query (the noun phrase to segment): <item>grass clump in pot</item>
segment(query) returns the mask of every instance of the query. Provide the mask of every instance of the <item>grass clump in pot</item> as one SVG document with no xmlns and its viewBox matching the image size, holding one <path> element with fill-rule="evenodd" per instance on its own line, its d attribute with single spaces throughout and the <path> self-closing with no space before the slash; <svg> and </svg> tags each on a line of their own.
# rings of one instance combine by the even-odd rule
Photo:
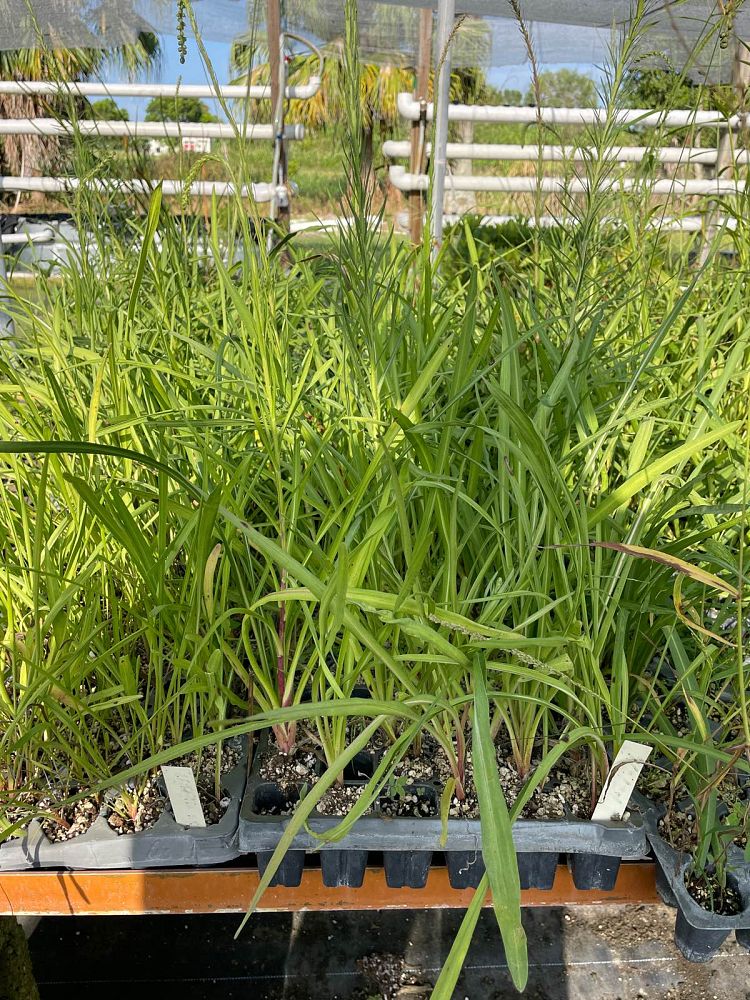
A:
<svg viewBox="0 0 750 1000">
<path fill-rule="evenodd" d="M 35 302 L 13 291 L 14 337 L 0 342 L 0 547 L 4 558 L 0 584 L 0 812 L 5 836 L 17 834 L 33 814 L 64 820 L 73 801 L 107 804 L 131 828 L 162 764 L 215 747 L 209 791 L 222 801 L 222 751 L 234 737 L 270 729 L 269 756 L 284 771 L 290 820 L 250 908 L 254 907 L 297 832 L 316 806 L 341 817 L 332 841 L 385 798 L 398 813 L 426 774 L 409 774 L 427 754 L 440 787 L 439 814 L 480 815 L 487 870 L 435 993 L 449 997 L 489 884 L 515 982 L 524 985 L 526 961 L 511 823 L 568 780 L 563 806 L 589 816 L 624 739 L 657 743 L 672 788 L 686 788 L 700 820 L 694 879 L 722 875 L 724 833 L 716 832 L 721 788 L 748 773 L 747 684 L 740 631 L 731 641 L 706 626 L 702 613 L 710 603 L 742 609 L 745 581 L 748 331 L 740 281 L 712 263 L 697 271 L 658 228 L 648 192 L 606 188 L 612 161 L 601 155 L 585 165 L 592 192 L 569 205 L 578 222 L 553 234 L 535 227 L 520 272 L 474 254 L 469 228 L 461 274 L 372 227 L 371 188 L 361 170 L 359 103 L 351 93 L 346 211 L 354 220 L 311 258 L 292 237 L 282 254 L 257 243 L 240 198 L 212 208 L 206 225 L 171 213 L 157 190 L 127 234 L 106 224 L 111 205 L 82 192 L 73 207 L 100 242 L 60 269 L 59 284 L 41 287 Z M 591 142 L 613 144 L 627 45 L 605 86 L 607 125 Z M 372 770 L 344 808 L 346 771 L 360 754 L 370 755 Z M 746 835 L 745 797 L 726 802 L 732 842 Z M 349 10 L 349 79 L 357 81 L 354 8 Z M 678 727 L 669 706 L 686 711 Z"/>
</svg>

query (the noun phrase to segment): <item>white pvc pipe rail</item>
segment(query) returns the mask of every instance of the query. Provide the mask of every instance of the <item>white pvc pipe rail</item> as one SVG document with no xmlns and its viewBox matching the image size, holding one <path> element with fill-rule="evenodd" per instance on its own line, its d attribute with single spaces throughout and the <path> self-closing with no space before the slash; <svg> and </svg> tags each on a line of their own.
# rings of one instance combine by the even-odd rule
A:
<svg viewBox="0 0 750 1000">
<path fill-rule="evenodd" d="M 647 228 L 671 232 L 701 232 L 706 225 L 703 216 L 687 216 L 685 217 L 672 217 L 656 218 L 647 223 Z M 485 215 L 479 221 L 479 225 L 491 227 L 519 221 L 530 228 L 534 228 L 538 222 L 533 216 L 525 218 L 514 215 Z M 574 226 L 578 224 L 574 218 L 543 215 L 539 217 L 538 224 L 541 228 L 553 228 L 561 226 Z M 734 230 L 737 226 L 737 219 L 733 217 L 722 217 L 718 223 L 719 228 Z M 461 222 L 461 216 L 454 214 L 445 214 L 444 221 L 447 226 Z M 617 226 L 625 225 L 622 221 L 617 219 L 603 219 L 601 223 Z"/>
<path fill-rule="evenodd" d="M 37 233 L 12 233 L 0 234 L 0 246 L 25 245 L 32 243 L 41 243 L 53 241 L 56 237 L 55 231 L 51 226 Z"/>
<path fill-rule="evenodd" d="M 85 82 L 77 83 L 67 83 L 24 81 L 0 81 L 0 94 L 54 96 L 52 95 L 142 97 L 182 97 L 239 99 L 268 100 L 271 95 L 270 85 L 225 85 L 218 88 L 208 85 L 188 85 L 176 83 L 160 84 Z M 315 96 L 321 86 L 321 77 L 315 74 L 307 84 L 286 87 L 285 92 L 287 98 L 306 100 Z"/>
<path fill-rule="evenodd" d="M 540 191 L 545 194 L 564 193 L 574 194 L 585 193 L 590 188 L 586 179 L 557 177 L 487 176 L 447 175 L 445 179 L 445 190 L 485 192 L 524 193 L 530 194 Z M 720 178 L 702 180 L 664 179 L 650 183 L 634 178 L 603 179 L 599 190 L 626 191 L 640 189 L 655 195 L 710 195 L 735 194 L 745 191 L 746 182 Z M 408 173 L 403 167 L 394 165 L 389 168 L 390 181 L 401 192 L 429 190 L 430 180 L 429 175 Z"/>
<path fill-rule="evenodd" d="M 652 153 L 660 163 L 681 164 L 715 164 L 718 153 L 717 149 L 708 147 L 668 147 L 623 146 L 604 149 L 604 159 L 622 162 L 639 162 Z M 540 150 L 539 145 L 462 143 L 447 143 L 447 159 L 501 160 L 512 161 L 538 161 Z M 544 145 L 540 148 L 542 161 L 589 161 L 597 158 L 596 149 L 570 146 Z M 383 154 L 391 159 L 407 158 L 411 155 L 409 141 L 387 140 L 383 144 Z M 750 155 L 746 149 L 737 153 L 736 162 L 741 165 L 750 162 Z M 432 143 L 426 143 L 426 156 L 431 155 Z"/>
<path fill-rule="evenodd" d="M 603 124 L 609 120 L 606 110 L 599 108 L 547 108 L 450 104 L 448 110 L 449 121 L 469 121 L 483 123 L 502 123 L 535 124 L 540 118 L 545 124 L 568 125 Z M 662 126 L 685 127 L 692 125 L 704 126 L 717 125 L 734 129 L 745 127 L 746 115 L 734 115 L 727 117 L 716 111 L 676 110 L 661 112 L 648 109 L 621 109 L 612 114 L 612 119 L 617 125 Z M 417 122 L 421 116 L 421 105 L 408 93 L 399 93 L 397 101 L 398 111 L 402 118 Z M 426 105 L 427 120 L 432 120 L 435 106 L 431 102 Z"/>
<path fill-rule="evenodd" d="M 336 216 L 327 218 L 315 220 L 298 220 L 290 222 L 290 231 L 295 233 L 299 232 L 314 231 L 326 232 L 329 231 L 337 231 L 350 228 L 354 225 L 356 220 L 350 217 L 340 217 Z M 381 224 L 381 218 L 377 215 L 370 215 L 366 217 L 367 226 L 372 227 Z"/>
<path fill-rule="evenodd" d="M 276 135 L 272 124 L 260 124 L 234 127 L 226 123 L 202 123 L 109 121 L 83 120 L 73 123 L 52 118 L 19 118 L 0 120 L 0 135 L 34 135 L 57 136 L 78 133 L 85 136 L 108 137 L 151 137 L 231 139 L 238 138 L 252 140 L 274 140 Z M 288 140 L 299 140 L 305 137 L 304 125 L 287 125 L 284 131 L 284 138 Z"/>
<path fill-rule="evenodd" d="M 0 176 L 0 192 L 34 192 L 55 193 L 70 192 L 86 186 L 102 192 L 115 191 L 128 194 L 151 194 L 158 183 L 141 180 L 115 180 L 83 179 L 75 177 L 58 178 L 54 177 L 18 177 Z M 164 196 L 180 196 L 184 194 L 195 197 L 210 196 L 225 197 L 238 194 L 244 198 L 251 198 L 257 202 L 269 202 L 274 194 L 281 196 L 283 192 L 274 192 L 272 185 L 265 183 L 255 183 L 238 188 L 232 182 L 216 181 L 196 181 L 189 183 L 173 180 L 163 180 L 161 184 Z"/>
</svg>

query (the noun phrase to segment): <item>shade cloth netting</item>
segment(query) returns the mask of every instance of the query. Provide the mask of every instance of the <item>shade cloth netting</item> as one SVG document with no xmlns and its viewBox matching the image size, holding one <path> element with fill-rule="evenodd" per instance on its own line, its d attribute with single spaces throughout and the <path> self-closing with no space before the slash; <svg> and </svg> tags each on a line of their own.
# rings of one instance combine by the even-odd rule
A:
<svg viewBox="0 0 750 1000">
<path fill-rule="evenodd" d="M 0 50 L 40 46 L 114 48 L 134 42 L 142 31 L 175 34 L 175 0 L 0 0 Z M 667 65 L 679 70 L 688 65 L 692 76 L 726 80 L 731 70 L 731 50 L 719 47 L 717 25 L 728 26 L 724 11 L 737 5 L 735 0 L 650 0 L 637 52 L 644 65 Z M 539 64 L 602 64 L 631 20 L 633 0 L 520 0 Z M 488 69 L 525 63 L 529 55 L 508 0 L 456 0 L 456 12 L 468 15 L 454 39 L 452 64 Z M 370 61 L 415 64 L 420 6 L 436 6 L 436 0 L 358 0 L 362 59 Z M 262 31 L 266 0 L 192 0 L 200 32 L 205 39 L 231 42 Z M 284 26 L 325 43 L 344 37 L 345 0 L 281 0 Z M 731 26 L 738 37 L 750 38 L 750 4 L 738 8 Z M 698 58 L 694 53 L 704 43 Z"/>
</svg>

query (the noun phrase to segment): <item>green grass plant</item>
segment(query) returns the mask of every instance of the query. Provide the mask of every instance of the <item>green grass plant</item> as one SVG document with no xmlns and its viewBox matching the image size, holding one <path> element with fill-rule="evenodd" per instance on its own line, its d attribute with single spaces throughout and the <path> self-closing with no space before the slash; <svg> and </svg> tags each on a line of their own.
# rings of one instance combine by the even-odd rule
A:
<svg viewBox="0 0 750 1000">
<path fill-rule="evenodd" d="M 434 992 L 450 997 L 488 886 L 515 982 L 522 989 L 527 965 L 510 828 L 537 786 L 566 758 L 587 761 L 593 806 L 613 756 L 626 738 L 657 744 L 674 784 L 687 787 L 701 816 L 696 867 L 720 866 L 728 832 L 748 821 L 738 805 L 722 828 L 719 791 L 725 778 L 750 767 L 743 610 L 746 600 L 748 320 L 742 289 L 746 235 L 741 223 L 732 235 L 739 254 L 730 267 L 713 253 L 702 268 L 653 223 L 659 219 L 644 192 L 595 192 L 569 205 L 575 226 L 510 233 L 500 254 L 468 223 L 437 258 L 366 222 L 377 211 L 357 143 L 345 144 L 344 211 L 353 225 L 314 243 L 296 237 L 268 252 L 256 211 L 237 199 L 211 203 L 202 219 L 170 211 L 159 190 L 136 205 L 122 194 L 80 190 L 70 202 L 83 236 L 81 250 L 51 286 L 40 272 L 33 287 L 7 286 L 15 333 L 0 343 L 0 836 L 13 835 L 34 814 L 133 780 L 137 789 L 162 763 L 227 738 L 271 728 L 275 748 L 290 755 L 311 742 L 328 767 L 294 813 L 251 906 L 253 910 L 296 832 L 357 752 L 376 736 L 387 750 L 361 798 L 328 838 L 338 840 L 393 780 L 402 759 L 433 737 L 452 774 L 447 800 L 465 797 L 471 779 L 478 793 L 487 871 Z M 614 119 L 631 51 L 617 52 L 603 102 Z M 500 752 L 527 782 L 516 802 L 505 801 L 495 765 Z M 349 5 L 349 79 L 356 80 L 356 23 Z M 584 166 L 593 182 L 612 169 L 602 155 Z M 600 153 L 619 139 L 613 120 L 597 137 Z M 80 173 L 97 169 L 88 143 L 79 143 Z M 739 622 L 729 635 L 710 622 L 709 610 Z M 682 732 L 672 723 L 676 706 L 687 705 L 692 723 Z M 353 93 L 348 135 L 362 135 Z"/>
</svg>

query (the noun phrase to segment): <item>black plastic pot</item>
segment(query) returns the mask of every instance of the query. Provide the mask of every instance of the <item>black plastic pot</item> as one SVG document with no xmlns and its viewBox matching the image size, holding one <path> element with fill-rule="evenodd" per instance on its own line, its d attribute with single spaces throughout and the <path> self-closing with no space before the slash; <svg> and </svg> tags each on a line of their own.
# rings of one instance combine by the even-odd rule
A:
<svg viewBox="0 0 750 1000">
<path fill-rule="evenodd" d="M 137 833 L 118 835 L 109 825 L 102 812 L 87 832 L 69 841 L 54 843 L 47 838 L 39 821 L 33 820 L 22 838 L 0 842 L 0 871 L 22 870 L 29 868 L 110 869 L 131 869 L 188 866 L 209 866 L 233 860 L 240 856 L 238 829 L 240 805 L 246 781 L 247 761 L 247 742 L 243 740 L 242 760 L 222 779 L 222 786 L 230 798 L 230 803 L 218 823 L 203 828 L 183 827 L 176 823 L 169 808 L 165 809 L 153 827 Z"/>
<path fill-rule="evenodd" d="M 387 885 L 391 888 L 405 888 L 419 889 L 424 888 L 432 861 L 433 851 L 387 851 L 383 853 L 384 872 Z"/>
<path fill-rule="evenodd" d="M 288 850 L 284 856 L 269 884 L 271 886 L 297 887 L 300 885 L 306 856 L 304 851 L 296 850 Z M 270 850 L 257 852 L 257 862 L 259 874 L 263 876 L 274 852 Z"/>
<path fill-rule="evenodd" d="M 368 859 L 368 852 L 364 850 L 353 850 L 321 849 L 320 858 L 323 884 L 328 887 L 345 887 L 358 888 L 362 886 Z M 304 856 L 304 852 L 300 852 Z"/>
<path fill-rule="evenodd" d="M 615 856 L 596 854 L 571 854 L 568 858 L 568 865 L 575 887 L 581 890 L 589 890 L 612 891 L 615 885 L 620 866 L 621 860 L 620 856 Z"/>
<path fill-rule="evenodd" d="M 518 852 L 517 857 L 521 889 L 552 890 L 559 860 L 559 854 L 550 852 Z"/>
<path fill-rule="evenodd" d="M 485 872 L 485 867 L 481 852 L 475 849 L 468 851 L 445 851 L 445 859 L 451 887 L 455 889 L 477 888 Z"/>
<path fill-rule="evenodd" d="M 677 899 L 666 876 L 663 871 L 660 865 L 656 863 L 655 868 L 655 884 L 657 892 L 664 904 L 672 908 L 677 908 Z"/>
<path fill-rule="evenodd" d="M 730 929 L 714 930 L 694 927 L 688 920 L 682 909 L 678 908 L 675 925 L 674 934 L 675 943 L 683 956 L 689 961 L 695 963 L 703 963 L 711 960 L 730 934 Z"/>
<path fill-rule="evenodd" d="M 362 883 L 370 851 L 383 852 L 383 862 L 387 884 L 393 887 L 424 888 L 434 851 L 413 849 L 419 845 L 418 825 L 422 820 L 409 816 L 386 816 L 380 811 L 386 798 L 381 796 L 370 815 L 360 818 L 352 832 L 334 844 L 326 845 L 324 836 L 340 824 L 341 818 L 312 813 L 306 825 L 308 832 L 298 834 L 286 856 L 294 855 L 289 865 L 283 861 L 274 876 L 272 885 L 297 886 L 300 882 L 305 853 L 319 850 L 323 882 L 327 886 L 360 887 Z M 268 741 L 263 739 L 249 778 L 241 812 L 241 848 L 257 855 L 259 868 L 263 873 L 289 821 L 290 796 L 273 783 L 260 779 L 260 763 Z M 405 787 L 404 794 L 416 793 L 421 801 L 427 800 L 433 812 L 437 810 L 437 797 L 432 785 L 421 784 Z M 362 781 L 345 781 L 345 785 L 362 785 Z"/>
<path fill-rule="evenodd" d="M 517 852 L 517 858 L 521 889 L 551 890 L 555 879 L 560 855 L 553 852 Z M 447 851 L 445 855 L 450 884 L 455 889 L 476 888 L 485 872 L 485 867 L 481 852 L 473 851 Z"/>
<path fill-rule="evenodd" d="M 364 751 L 357 754 L 344 770 L 344 781 L 358 781 L 367 780 L 372 777 L 379 761 L 379 754 Z"/>
<path fill-rule="evenodd" d="M 304 830 L 295 837 L 290 850 L 320 853 L 325 885 L 361 885 L 367 854 L 383 854 L 386 879 L 390 886 L 424 887 L 433 852 L 444 852 L 451 885 L 455 889 L 476 888 L 483 874 L 481 825 L 478 819 L 449 819 L 445 827 L 440 817 L 391 817 L 380 814 L 377 802 L 372 815 L 362 816 L 343 838 L 327 845 L 324 836 L 340 824 L 341 819 L 312 813 Z M 560 853 L 567 855 L 578 887 L 612 889 L 620 859 L 638 860 L 648 855 L 645 831 L 636 812 L 627 823 L 598 823 L 572 818 L 560 820 L 517 820 L 513 829 L 522 888 L 552 889 Z M 261 783 L 258 764 L 264 745 L 263 741 L 249 780 L 240 815 L 240 849 L 247 853 L 263 854 L 274 850 L 289 822 L 289 816 L 260 815 L 255 798 Z M 420 789 L 430 788 L 435 805 L 440 798 L 437 786 L 421 784 Z M 283 871 L 276 875 L 280 885 L 286 877 Z"/>
<path fill-rule="evenodd" d="M 691 962 L 705 962 L 710 960 L 733 930 L 738 942 L 749 948 L 750 934 L 750 867 L 739 848 L 730 847 L 728 861 L 728 878 L 741 896 L 743 907 L 739 914 L 728 916 L 714 913 L 700 906 L 689 893 L 685 881 L 691 865 L 690 856 L 673 848 L 659 833 L 659 820 L 665 811 L 637 795 L 646 826 L 647 835 L 657 862 L 657 889 L 664 900 L 677 908 L 675 927 L 675 942 L 682 955 Z"/>
</svg>

